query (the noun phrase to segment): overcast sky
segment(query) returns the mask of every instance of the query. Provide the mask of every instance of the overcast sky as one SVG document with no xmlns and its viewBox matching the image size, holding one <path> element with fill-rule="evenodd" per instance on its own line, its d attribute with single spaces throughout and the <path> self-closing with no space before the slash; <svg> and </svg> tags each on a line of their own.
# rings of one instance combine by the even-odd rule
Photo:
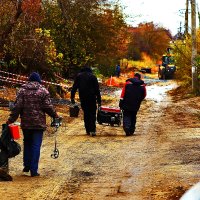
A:
<svg viewBox="0 0 200 200">
<path fill-rule="evenodd" d="M 158 24 L 170 30 L 173 35 L 175 35 L 178 31 L 179 26 L 180 28 L 180 21 L 182 24 L 182 30 L 183 32 L 184 24 L 184 14 L 186 7 L 186 0 L 120 0 L 122 5 L 125 6 L 125 13 L 132 15 L 132 19 L 130 18 L 129 17 L 128 23 L 133 24 L 131 25 L 136 26 L 140 23 L 145 22 L 149 22 L 153 21 L 155 23 L 153 24 Z M 196 0 L 196 4 L 200 4 L 200 0 Z M 189 29 L 191 26 L 189 22 L 189 24 Z M 191 18 L 189 14 L 189 19 Z M 197 23 L 198 21 L 198 16 L 197 18 Z M 190 1 L 189 4 L 190 6 Z"/>
</svg>

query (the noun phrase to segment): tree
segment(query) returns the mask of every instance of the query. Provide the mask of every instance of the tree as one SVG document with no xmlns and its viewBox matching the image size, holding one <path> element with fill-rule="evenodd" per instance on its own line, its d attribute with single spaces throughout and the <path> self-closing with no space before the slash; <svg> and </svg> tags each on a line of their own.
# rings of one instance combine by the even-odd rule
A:
<svg viewBox="0 0 200 200">
<path fill-rule="evenodd" d="M 5 31 L 2 31 L 1 37 L 2 45 L 2 51 L 4 54 L 4 61 L 6 61 L 9 67 L 9 71 L 12 71 L 26 73 L 35 70 L 39 71 L 40 73 L 44 73 L 50 77 L 54 77 L 54 72 L 58 72 L 61 68 L 62 54 L 58 53 L 56 49 L 55 44 L 51 36 L 51 31 L 44 28 L 45 29 L 38 28 L 41 23 L 42 23 L 44 14 L 41 0 L 24 0 L 22 1 L 17 1 L 18 5 L 17 10 L 20 14 L 20 16 L 16 14 L 7 19 L 7 15 L 5 19 L 1 16 L 0 19 L 2 20 L 1 26 L 4 27 Z M 15 7 L 13 1 L 1 2 L 4 7 L 2 11 L 6 10 L 6 13 L 10 14 Z M 11 23 L 12 19 L 15 19 L 14 22 Z"/>
<path fill-rule="evenodd" d="M 97 20 L 94 25 L 95 25 L 95 29 L 93 30 L 94 36 L 98 36 L 100 37 L 95 37 L 97 46 L 96 51 L 97 55 L 96 56 L 98 62 L 102 65 L 112 65 L 117 63 L 122 58 L 126 55 L 127 49 L 127 26 L 124 21 L 124 18 L 122 12 L 119 7 L 119 6 L 115 5 L 113 10 L 109 9 L 104 10 L 104 13 L 101 14 L 96 17 Z M 100 60 L 104 60 L 109 58 L 111 60 L 104 63 Z"/>
<path fill-rule="evenodd" d="M 130 36 L 129 50 L 128 54 L 129 58 L 140 59 L 141 59 L 141 55 L 139 52 L 148 54 L 152 59 L 159 59 L 166 50 L 169 45 L 171 39 L 171 35 L 169 31 L 163 28 L 153 24 L 153 22 L 148 22 L 150 23 L 139 24 L 139 26 L 135 28 L 131 27 L 129 28 Z"/>
<path fill-rule="evenodd" d="M 23 0 L 14 1 L 10 0 L 1 0 L 0 3 L 0 58 L 4 57 L 3 56 L 3 48 L 9 35 L 12 31 L 22 13 L 22 4 Z M 15 10 L 15 12 L 12 11 Z M 8 12 L 11 11 L 13 12 Z"/>
<path fill-rule="evenodd" d="M 42 72 L 47 71 L 52 75 L 55 72 L 61 73 L 67 77 L 70 69 L 76 70 L 84 65 L 95 66 L 101 68 L 113 65 L 122 57 L 123 57 L 126 51 L 126 25 L 122 11 L 119 6 L 110 4 L 108 0 L 90 0 L 86 1 L 82 0 L 60 0 L 56 1 L 48 0 L 22 0 L 20 5 L 21 13 L 17 20 L 4 41 L 3 50 L 5 53 L 5 59 L 8 63 L 11 70 L 20 71 L 23 73 L 27 73 L 31 70 L 37 70 Z M 7 7 L 7 13 L 12 13 L 14 4 L 5 4 Z"/>
<path fill-rule="evenodd" d="M 68 0 L 59 0 L 58 5 L 45 1 L 45 7 L 46 19 L 42 26 L 52 29 L 52 34 L 58 50 L 61 50 L 64 56 L 65 73 L 67 73 L 68 70 L 78 68 L 84 65 L 99 66 L 103 65 L 107 66 L 116 62 L 125 52 L 124 41 L 125 29 L 126 25 L 124 21 L 122 13 L 118 6 L 111 7 L 106 1 L 94 0 L 85 1 L 81 0 L 72 1 Z M 51 15 L 47 14 L 51 12 Z"/>
<path fill-rule="evenodd" d="M 176 40 L 174 43 L 174 47 L 175 57 L 177 65 L 176 78 L 181 81 L 181 84 L 183 88 L 191 88 L 191 92 L 192 90 L 192 75 L 191 66 L 192 46 L 192 39 L 190 35 L 188 34 L 189 35 L 185 36 L 184 40 Z M 200 30 L 197 30 L 197 55 L 195 58 L 195 64 L 197 67 L 198 84 L 200 84 L 200 44 Z M 196 94 L 200 94 L 200 89 L 197 89 Z"/>
</svg>

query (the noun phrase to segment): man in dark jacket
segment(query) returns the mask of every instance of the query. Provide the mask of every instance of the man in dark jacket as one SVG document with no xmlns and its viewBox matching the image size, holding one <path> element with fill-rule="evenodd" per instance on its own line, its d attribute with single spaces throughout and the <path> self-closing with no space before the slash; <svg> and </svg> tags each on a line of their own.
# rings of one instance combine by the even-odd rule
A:
<svg viewBox="0 0 200 200">
<path fill-rule="evenodd" d="M 144 81 L 141 80 L 141 76 L 139 73 L 135 73 L 134 78 L 131 78 L 127 80 L 125 85 L 122 91 L 120 99 L 119 106 L 123 111 L 123 128 L 126 134 L 126 136 L 130 136 L 133 135 L 134 131 L 135 131 L 136 117 L 138 111 L 140 107 L 142 101 L 146 96 L 146 88 L 144 84 Z"/>
<path fill-rule="evenodd" d="M 93 75 L 91 68 L 85 66 L 77 76 L 74 82 L 71 92 L 71 101 L 74 105 L 75 101 L 75 94 L 78 88 L 80 103 L 81 101 L 81 107 L 84 113 L 84 122 L 85 128 L 87 135 L 95 136 L 96 134 L 96 112 L 97 108 L 96 104 L 98 103 L 100 107 L 101 103 L 101 98 L 98 81 L 95 75 Z"/>
<path fill-rule="evenodd" d="M 40 150 L 42 142 L 43 133 L 46 128 L 46 113 L 53 118 L 59 117 L 58 116 L 52 104 L 50 99 L 50 95 L 48 91 L 45 87 L 41 85 L 41 79 L 39 73 L 34 72 L 30 75 L 28 83 L 24 84 L 19 90 L 14 104 L 14 108 L 12 110 L 9 118 L 7 122 L 9 124 L 15 122 L 20 114 L 21 122 L 21 126 L 23 133 L 24 138 L 23 142 L 24 148 L 23 157 L 23 161 L 24 167 L 23 172 L 30 172 L 32 177 L 39 176 L 38 170 L 38 166 L 40 155 Z"/>
</svg>

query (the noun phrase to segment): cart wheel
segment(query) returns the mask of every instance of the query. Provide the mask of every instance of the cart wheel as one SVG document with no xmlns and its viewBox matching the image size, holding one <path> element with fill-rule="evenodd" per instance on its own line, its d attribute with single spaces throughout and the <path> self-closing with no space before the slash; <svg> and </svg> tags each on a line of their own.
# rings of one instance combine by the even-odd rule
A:
<svg viewBox="0 0 200 200">
<path fill-rule="evenodd" d="M 112 123 L 109 124 L 113 127 L 115 125 Z"/>
</svg>

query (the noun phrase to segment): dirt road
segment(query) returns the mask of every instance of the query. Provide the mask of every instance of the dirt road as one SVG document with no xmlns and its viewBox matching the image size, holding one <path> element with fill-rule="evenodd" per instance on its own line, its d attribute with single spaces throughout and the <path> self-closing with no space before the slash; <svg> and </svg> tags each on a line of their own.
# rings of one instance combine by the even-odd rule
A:
<svg viewBox="0 0 200 200">
<path fill-rule="evenodd" d="M 136 131 L 134 136 L 126 137 L 121 127 L 113 127 L 106 125 L 97 125 L 97 136 L 93 137 L 87 136 L 83 127 L 83 122 L 82 117 L 73 119 L 69 119 L 67 110 L 60 109 L 60 114 L 64 116 L 64 122 L 57 134 L 58 147 L 60 154 L 58 159 L 52 159 L 50 156 L 54 148 L 54 140 L 55 134 L 46 131 L 43 143 L 40 164 L 40 177 L 31 177 L 22 173 L 22 153 L 14 158 L 10 159 L 10 173 L 13 177 L 13 182 L 0 182 L 0 190 L 1 200 L 12 200 L 16 199 L 21 200 L 25 199 L 28 200 L 66 200 L 70 199 L 75 200 L 161 200 L 178 200 L 183 193 L 191 186 L 199 181 L 200 157 L 199 155 L 200 129 L 199 117 L 200 97 L 186 99 L 177 101 L 177 97 L 174 99 L 166 92 L 176 86 L 175 83 L 169 81 L 160 83 L 154 86 L 148 86 L 148 95 L 146 99 L 142 104 L 141 108 L 138 114 Z M 8 115 L 8 110 L 0 110 L 2 123 Z M 118 105 L 117 99 L 112 105 Z M 22 138 L 18 141 L 22 144 Z"/>
</svg>

